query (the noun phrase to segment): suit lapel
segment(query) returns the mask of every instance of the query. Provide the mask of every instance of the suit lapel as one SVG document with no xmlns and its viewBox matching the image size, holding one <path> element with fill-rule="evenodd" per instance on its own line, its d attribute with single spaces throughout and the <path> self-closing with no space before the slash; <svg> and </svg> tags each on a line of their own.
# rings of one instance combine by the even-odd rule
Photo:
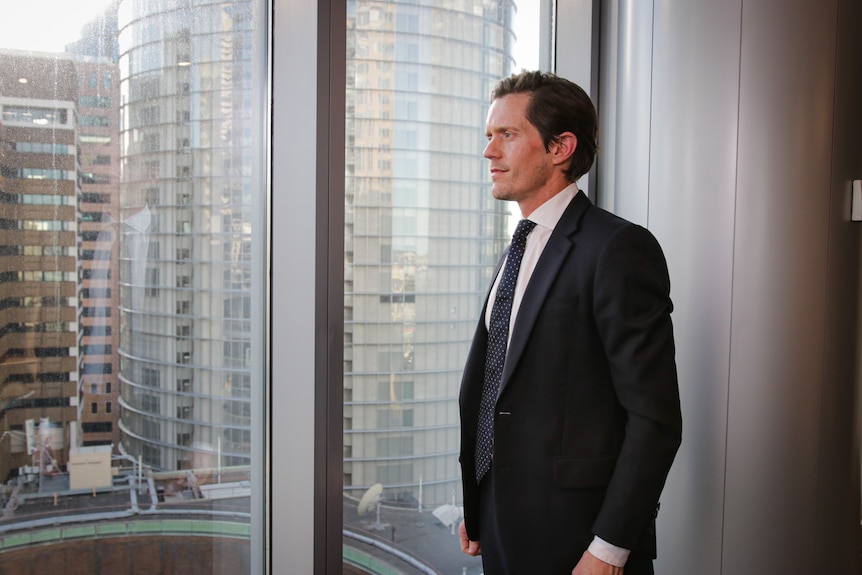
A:
<svg viewBox="0 0 862 575">
<path fill-rule="evenodd" d="M 591 204 L 589 199 L 580 191 L 571 201 L 553 231 L 539 259 L 523 296 L 509 344 L 499 393 L 502 394 L 520 359 L 546 297 L 569 253 L 574 247 L 573 236 L 577 233 L 581 216 Z"/>
</svg>

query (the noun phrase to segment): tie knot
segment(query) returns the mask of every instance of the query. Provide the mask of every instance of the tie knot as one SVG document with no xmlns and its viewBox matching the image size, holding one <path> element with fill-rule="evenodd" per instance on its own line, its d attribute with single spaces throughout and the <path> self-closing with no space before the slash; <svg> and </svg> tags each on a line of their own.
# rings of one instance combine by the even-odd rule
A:
<svg viewBox="0 0 862 575">
<path fill-rule="evenodd" d="M 532 230 L 536 225 L 536 223 L 527 219 L 523 219 L 519 221 L 519 222 L 513 235 L 513 243 L 518 242 L 523 242 Z"/>
</svg>

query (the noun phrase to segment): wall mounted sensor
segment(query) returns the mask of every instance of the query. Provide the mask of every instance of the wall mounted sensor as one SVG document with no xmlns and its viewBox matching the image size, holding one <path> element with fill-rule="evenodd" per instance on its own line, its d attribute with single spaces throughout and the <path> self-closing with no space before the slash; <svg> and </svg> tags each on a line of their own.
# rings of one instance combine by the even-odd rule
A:
<svg viewBox="0 0 862 575">
<path fill-rule="evenodd" d="M 851 221 L 862 221 L 862 180 L 853 180 L 852 184 L 851 207 Z"/>
</svg>

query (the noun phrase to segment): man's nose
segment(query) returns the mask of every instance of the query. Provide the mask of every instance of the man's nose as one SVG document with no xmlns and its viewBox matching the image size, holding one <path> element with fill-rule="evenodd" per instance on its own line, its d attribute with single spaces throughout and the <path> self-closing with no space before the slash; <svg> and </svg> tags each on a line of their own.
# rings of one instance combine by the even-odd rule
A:
<svg viewBox="0 0 862 575">
<path fill-rule="evenodd" d="M 498 155 L 497 147 L 493 138 L 491 138 L 486 145 L 483 152 L 483 157 L 487 158 L 489 159 Z"/>
</svg>

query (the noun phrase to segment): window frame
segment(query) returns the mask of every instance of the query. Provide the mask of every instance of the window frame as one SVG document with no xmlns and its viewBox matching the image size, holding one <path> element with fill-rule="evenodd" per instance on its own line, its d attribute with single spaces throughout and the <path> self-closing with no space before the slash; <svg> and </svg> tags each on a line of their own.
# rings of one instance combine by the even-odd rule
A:
<svg viewBox="0 0 862 575">
<path fill-rule="evenodd" d="M 342 573 L 342 530 L 344 277 L 346 40 L 347 8 L 344 0 L 271 0 L 267 67 L 268 89 L 260 99 L 268 124 L 266 154 L 267 194 L 264 215 L 267 269 L 252 271 L 266 274 L 266 359 L 263 363 L 267 384 L 265 401 L 252 401 L 253 409 L 265 409 L 264 426 L 253 426 L 253 445 L 264 445 L 265 487 L 258 498 L 252 490 L 252 509 L 266 508 L 264 565 L 257 565 L 256 553 L 252 553 L 252 573 Z M 586 56 L 593 81 L 598 52 L 596 21 L 600 0 L 541 0 L 541 18 L 546 27 L 539 41 L 548 48 L 539 56 L 542 70 L 572 65 L 568 58 L 556 50 L 554 28 L 571 24 L 579 8 L 591 14 Z M 276 18 L 273 14 L 290 14 L 290 18 Z M 312 244 L 314 249 L 291 249 Z"/>
<path fill-rule="evenodd" d="M 270 524 L 266 572 L 341 573 L 342 563 L 341 495 L 343 294 L 344 154 L 344 123 L 346 71 L 346 3 L 340 0 L 319 0 L 315 4 L 299 0 L 272 0 L 275 13 L 290 14 L 291 18 L 273 18 L 272 35 L 279 40 L 272 43 L 272 145 L 269 159 L 272 177 L 269 202 L 271 277 L 268 360 L 270 376 L 266 446 Z M 306 246 L 313 241 L 313 250 L 294 250 L 289 246 Z M 290 405 L 289 415 L 275 410 Z M 298 78 L 315 79 L 297 83 Z M 295 190 L 314 190 L 305 194 Z M 292 297 L 277 297 L 288 292 Z"/>
</svg>

